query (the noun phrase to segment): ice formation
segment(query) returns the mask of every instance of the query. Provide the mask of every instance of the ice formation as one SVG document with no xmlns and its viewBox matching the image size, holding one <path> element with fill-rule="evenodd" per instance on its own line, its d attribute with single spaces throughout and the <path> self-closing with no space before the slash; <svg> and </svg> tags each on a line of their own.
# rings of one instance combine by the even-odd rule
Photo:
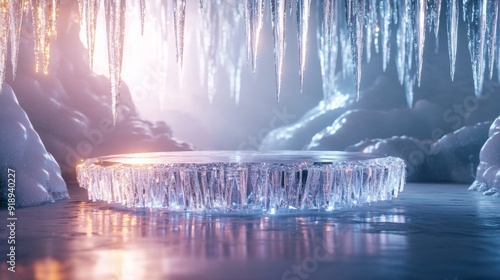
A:
<svg viewBox="0 0 500 280">
<path fill-rule="evenodd" d="M 290 151 L 270 152 L 253 152 L 214 151 L 210 152 L 175 152 L 106 156 L 85 160 L 77 166 L 78 179 L 80 186 L 87 189 L 91 200 L 100 200 L 122 204 L 128 207 L 138 207 L 159 208 L 171 210 L 209 211 L 226 211 L 237 210 L 272 214 L 300 210 L 330 211 L 341 208 L 390 199 L 397 196 L 403 190 L 405 179 L 405 167 L 402 159 L 391 157 L 381 157 L 360 153 Z"/>
<path fill-rule="evenodd" d="M 120 90 L 120 102 L 118 108 L 119 115 L 114 126 L 113 117 L 110 110 L 111 98 L 108 96 L 110 81 L 107 77 L 96 74 L 89 67 L 87 52 L 79 38 L 80 24 L 74 20 L 73 11 L 78 12 L 77 7 L 72 0 L 66 5 L 62 4 L 58 23 L 59 25 L 58 40 L 51 41 L 51 53 L 52 57 L 49 75 L 35 73 L 32 66 L 35 59 L 32 52 L 32 39 L 29 35 L 30 23 L 23 24 L 20 42 L 19 63 L 15 80 L 12 75 L 8 64 L 6 81 L 13 89 L 21 106 L 26 113 L 48 152 L 52 154 L 61 168 L 64 177 L 73 180 L 75 172 L 74 168 L 81 158 L 98 156 L 110 153 L 144 152 L 182 150 L 190 150 L 191 146 L 175 139 L 169 126 L 164 122 L 153 122 L 142 119 L 131 101 L 132 91 L 125 83 Z"/>
<path fill-rule="evenodd" d="M 499 88 L 497 82 L 485 81 L 485 90 L 480 98 L 474 96 L 474 85 L 467 63 L 457 63 L 456 80 L 445 79 L 448 75 L 447 47 L 443 46 L 438 53 L 430 52 L 426 54 L 425 60 L 434 62 L 426 67 L 433 75 L 423 77 L 421 88 L 416 90 L 416 100 L 413 108 L 407 108 L 404 98 L 399 94 L 402 89 L 397 79 L 397 71 L 394 65 L 389 66 L 386 73 L 371 71 L 377 65 L 367 64 L 367 73 L 377 73 L 365 78 L 366 86 L 362 92 L 362 97 L 357 103 L 348 98 L 346 103 L 332 98 L 322 101 L 296 121 L 271 131 L 263 140 L 260 146 L 260 150 L 287 149 L 341 150 L 359 151 L 385 154 L 402 158 L 407 162 L 408 181 L 419 181 L 473 183 L 479 161 L 479 150 L 486 141 L 488 124 L 500 114 L 500 110 L 495 104 L 500 101 Z M 460 57 L 467 55 L 468 50 L 462 47 L 459 51 Z M 383 61 L 382 56 L 373 56 L 372 61 Z M 460 39 L 466 39 L 466 32 L 460 32 Z M 354 93 L 354 89 L 350 88 L 346 91 Z"/>
<path fill-rule="evenodd" d="M 300 61 L 299 69 L 301 86 L 306 64 L 309 24 L 315 9 L 318 15 L 317 34 L 319 45 L 317 49 L 320 58 L 323 77 L 323 89 L 325 97 L 335 94 L 333 84 L 337 61 L 341 61 L 342 71 L 352 71 L 359 97 L 363 59 L 370 60 L 373 49 L 383 55 L 382 69 L 386 69 L 391 56 L 391 38 L 397 38 L 395 61 L 398 69 L 400 82 L 405 85 L 408 105 L 413 106 L 414 87 L 421 84 L 425 44 L 427 30 L 432 31 L 437 41 L 442 10 L 446 10 L 446 21 L 450 63 L 450 73 L 453 80 L 456 58 L 458 21 L 460 17 L 466 22 L 476 95 L 481 95 L 487 65 L 491 77 L 496 59 L 498 69 L 497 33 L 498 1 L 481 0 L 477 1 L 439 0 L 398 1 L 382 0 L 371 1 L 361 0 L 346 1 L 328 0 L 315 1 L 307 0 L 296 0 L 296 5 L 284 0 L 270 0 L 268 8 L 263 0 L 230 1 L 230 0 L 190 2 L 184 0 L 166 1 L 153 0 L 127 4 L 127 0 L 78 0 L 81 22 L 87 29 L 90 63 L 93 57 L 97 13 L 102 5 L 106 18 L 106 24 L 113 113 L 115 122 L 119 96 L 125 31 L 125 12 L 137 13 L 143 33 L 145 17 L 155 17 L 158 23 L 163 24 L 161 36 L 172 32 L 175 36 L 175 50 L 178 63 L 182 67 L 187 17 L 198 14 L 200 18 L 197 28 L 201 34 L 197 36 L 202 68 L 206 67 L 209 85 L 209 97 L 213 98 L 215 88 L 214 73 L 217 67 L 226 67 L 230 76 L 230 84 L 238 83 L 241 74 L 240 51 L 246 45 L 247 57 L 255 72 L 260 35 L 267 9 L 270 16 L 274 39 L 276 79 L 276 91 L 279 99 L 285 51 L 286 22 L 295 6 Z M 9 40 L 14 73 L 19 39 L 19 28 L 23 14 L 29 14 L 34 27 L 35 69 L 48 72 L 51 39 L 57 34 L 55 23 L 58 17 L 59 0 L 43 0 L 37 1 L 11 0 L 1 2 L 0 57 L 0 81 L 4 76 Z M 237 34 L 244 29 L 247 40 L 236 40 L 229 34 Z M 196 3 L 199 13 L 187 13 L 189 8 Z M 242 17 L 245 24 L 239 24 Z M 235 92 L 239 88 L 233 85 Z"/>
<path fill-rule="evenodd" d="M 348 151 L 382 154 L 398 157 L 404 159 L 407 167 L 407 180 L 414 182 L 443 182 L 472 183 L 476 177 L 476 172 L 479 162 L 479 151 L 488 138 L 488 132 L 491 122 L 483 122 L 472 126 L 465 126 L 451 133 L 445 135 L 434 142 L 430 139 L 426 140 L 420 140 L 415 138 L 403 136 L 396 136 L 385 139 L 372 139 L 363 141 L 346 149 Z"/>
<path fill-rule="evenodd" d="M 476 179 L 469 189 L 484 192 L 485 195 L 500 196 L 500 176 L 499 151 L 498 147 L 500 146 L 500 118 L 497 118 L 490 126 L 488 135 L 489 137 L 485 144 L 482 147 L 479 156 L 479 164 L 477 168 L 477 172 Z"/>
<path fill-rule="evenodd" d="M 24 111 L 20 106 L 14 93 L 10 87 L 6 84 L 3 88 L 0 98 L 0 102 L 3 107 L 0 111 L 0 145 L 1 149 L 0 158 L 0 166 L 2 170 L 0 177 L 0 206 L 6 206 L 7 201 L 7 179 L 8 169 L 12 169 L 14 173 L 14 182 L 16 205 L 20 207 L 38 205 L 69 197 L 68 196 L 66 185 L 61 176 L 61 170 L 54 158 L 45 148 L 40 138 L 33 128 L 28 117 Z"/>
</svg>

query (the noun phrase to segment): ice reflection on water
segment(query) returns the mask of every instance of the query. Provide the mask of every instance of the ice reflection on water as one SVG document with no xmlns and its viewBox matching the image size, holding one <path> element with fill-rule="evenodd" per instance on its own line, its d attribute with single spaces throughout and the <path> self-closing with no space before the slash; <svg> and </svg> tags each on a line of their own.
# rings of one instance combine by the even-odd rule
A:
<svg viewBox="0 0 500 280">
<path fill-rule="evenodd" d="M 334 214 L 310 214 L 302 216 L 291 215 L 257 216 L 222 216 L 185 213 L 170 213 L 158 211 L 137 211 L 123 210 L 96 203 L 80 202 L 66 209 L 73 218 L 59 228 L 55 226 L 54 231 L 62 233 L 59 239 L 47 242 L 39 241 L 34 244 L 43 257 L 24 261 L 19 263 L 17 276 L 25 275 L 21 278 L 44 279 L 72 279 L 88 277 L 127 279 L 144 279 L 179 274 L 192 269 L 208 269 L 210 262 L 225 261 L 234 261 L 285 260 L 290 263 L 300 263 L 306 258 L 319 254 L 323 257 L 322 261 L 341 261 L 356 255 L 377 256 L 389 248 L 406 249 L 407 243 L 406 236 L 395 231 L 378 230 L 376 226 L 405 223 L 405 218 L 396 208 L 383 213 L 375 213 L 367 212 L 362 214 L 345 211 Z M 67 237 L 63 232 L 69 228 L 70 233 Z"/>
<path fill-rule="evenodd" d="M 266 216 L 206 215 L 187 213 L 169 213 L 158 211 L 131 211 L 101 203 L 86 202 L 85 192 L 72 196 L 71 200 L 34 208 L 21 209 L 16 213 L 19 217 L 16 274 L 8 274 L 6 262 L 0 263 L 0 279 L 263 279 L 280 279 L 285 272 L 317 256 L 318 266 L 309 279 L 362 279 L 367 273 L 381 279 L 406 279 L 410 276 L 423 279 L 452 279 L 456 276 L 460 279 L 486 279 L 499 273 L 500 247 L 500 210 L 496 201 L 477 193 L 471 193 L 458 187 L 415 185 L 396 200 L 325 214 L 310 213 L 302 215 L 272 215 Z M 0 242 L 0 252 L 7 251 L 6 242 Z M 0 235 L 4 236 L 4 230 L 0 228 Z"/>
<path fill-rule="evenodd" d="M 89 209 L 84 202 L 79 206 L 78 223 L 79 231 L 85 232 L 88 238 L 106 235 L 113 241 L 125 244 L 138 238 L 147 238 L 146 243 L 156 242 L 168 245 L 157 250 L 169 250 L 168 244 L 175 248 L 176 256 L 194 256 L 202 258 L 228 258 L 241 260 L 265 258 L 302 258 L 313 254 L 316 247 L 321 245 L 328 253 L 328 259 L 333 260 L 356 254 L 376 254 L 386 249 L 389 244 L 404 249 L 406 245 L 406 236 L 392 232 L 377 231 L 374 227 L 377 223 L 405 223 L 405 216 L 398 214 L 367 214 L 362 220 L 356 221 L 353 217 L 333 215 L 252 217 L 244 216 L 209 216 L 201 215 L 143 211 L 139 212 Z"/>
</svg>

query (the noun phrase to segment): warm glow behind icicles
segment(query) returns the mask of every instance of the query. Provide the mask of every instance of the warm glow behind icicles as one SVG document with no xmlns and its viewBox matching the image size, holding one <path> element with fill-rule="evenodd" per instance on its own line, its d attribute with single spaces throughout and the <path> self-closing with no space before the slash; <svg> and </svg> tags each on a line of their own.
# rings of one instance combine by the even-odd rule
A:
<svg viewBox="0 0 500 280">
<path fill-rule="evenodd" d="M 19 1 L 10 1 L 10 36 L 11 56 L 12 72 L 14 79 L 17 71 L 17 64 L 19 49 L 19 45 L 21 33 L 22 18 L 24 10 L 26 7 L 26 0 Z M 2 29 L 8 27 L 2 23 Z M 1 78 L 1 82 L 3 83 L 3 78 Z M 1 61 L 4 63 L 4 60 Z M 2 38 L 3 41 L 3 35 Z M 3 55 L 3 49 L 2 52 Z"/>
<path fill-rule="evenodd" d="M 34 40 L 35 56 L 35 71 L 38 72 L 42 69 L 44 74 L 48 74 L 50 58 L 50 41 L 52 36 L 55 35 L 55 31 L 59 1 L 51 0 L 33 0 L 30 7 L 32 19 Z"/>
<path fill-rule="evenodd" d="M 210 100 L 216 92 L 215 75 L 219 67 L 224 67 L 230 77 L 229 82 L 232 91 L 239 91 L 241 68 L 241 46 L 246 43 L 247 58 L 255 72 L 261 30 L 264 22 L 265 3 L 270 3 L 271 24 L 273 32 L 276 75 L 276 91 L 279 98 L 285 52 L 286 18 L 292 18 L 297 25 L 300 63 L 299 67 L 300 79 L 302 86 L 306 64 L 307 41 L 311 9 L 316 7 L 319 19 L 317 25 L 318 47 L 323 83 L 324 97 L 334 93 L 335 64 L 339 64 L 344 75 L 353 73 L 358 95 L 360 88 L 363 58 L 370 60 L 372 48 L 377 52 L 381 49 L 383 61 L 382 69 L 386 69 L 390 56 L 391 38 L 397 37 L 396 62 L 399 80 L 406 90 L 408 104 L 412 106 L 414 87 L 421 79 L 426 33 L 430 31 L 436 35 L 439 29 L 442 6 L 446 4 L 446 18 L 450 64 L 450 74 L 453 80 L 457 48 L 457 31 L 461 5 L 463 10 L 462 17 L 466 23 L 476 96 L 480 96 L 486 68 L 491 78 L 495 59 L 500 70 L 499 52 L 496 47 L 498 38 L 498 2 L 483 0 L 445 0 L 420 0 L 416 1 L 408 0 L 324 0 L 320 1 L 304 0 L 247 0 L 243 1 L 227 0 L 205 0 L 197 1 L 175 0 L 164 1 L 156 0 L 104 0 L 108 46 L 109 69 L 112 96 L 113 114 L 116 120 L 123 54 L 126 1 L 140 17 L 140 26 L 142 31 L 146 16 L 146 5 L 166 9 L 172 20 L 156 20 L 157 24 L 162 24 L 160 36 L 171 33 L 165 40 L 175 40 L 175 53 L 180 66 L 183 62 L 184 37 L 187 15 L 192 16 L 196 13 L 187 13 L 188 5 L 198 5 L 200 18 L 192 22 L 204 22 L 197 25 L 197 45 L 201 55 L 199 64 L 206 78 Z M 13 69 L 15 75 L 22 15 L 30 19 L 33 25 L 35 69 L 47 73 L 49 68 L 50 42 L 55 35 L 59 0 L 0 0 L 0 80 L 4 80 L 9 41 Z M 92 64 L 97 14 L 103 0 L 78 0 L 83 28 L 87 30 L 86 37 Z M 237 36 L 231 39 L 227 34 L 242 34 L 246 32 L 246 42 Z M 152 17 L 157 17 L 159 13 L 152 10 Z M 244 18 L 244 24 L 240 24 L 240 18 Z M 236 100 L 239 94 L 232 93 Z"/>
</svg>

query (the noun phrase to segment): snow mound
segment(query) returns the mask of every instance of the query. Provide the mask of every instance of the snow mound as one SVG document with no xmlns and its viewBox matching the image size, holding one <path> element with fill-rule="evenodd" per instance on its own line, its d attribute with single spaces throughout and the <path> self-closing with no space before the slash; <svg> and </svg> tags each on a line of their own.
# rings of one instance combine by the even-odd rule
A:
<svg viewBox="0 0 500 280">
<path fill-rule="evenodd" d="M 0 103 L 2 107 L 0 111 L 0 184 L 1 206 L 6 206 L 7 204 L 9 182 L 8 178 L 15 180 L 15 190 L 16 206 L 21 207 L 38 205 L 69 197 L 65 183 L 61 176 L 61 170 L 58 164 L 50 153 L 48 153 L 39 136 L 33 128 L 29 119 L 24 110 L 20 107 L 16 97 L 10 86 L 4 85 L 2 94 L 0 94 Z"/>
</svg>

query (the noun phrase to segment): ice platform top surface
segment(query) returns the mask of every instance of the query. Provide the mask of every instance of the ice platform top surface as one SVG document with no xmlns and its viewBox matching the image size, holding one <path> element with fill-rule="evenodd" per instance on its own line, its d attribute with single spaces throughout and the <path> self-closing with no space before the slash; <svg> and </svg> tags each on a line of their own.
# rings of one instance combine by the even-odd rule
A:
<svg viewBox="0 0 500 280">
<path fill-rule="evenodd" d="M 354 152 L 326 151 L 182 151 L 178 152 L 164 152 L 123 154 L 97 157 L 95 164 L 103 165 L 124 164 L 198 164 L 221 163 L 284 163 L 331 163 L 351 161 L 373 160 L 384 156 Z"/>
</svg>

